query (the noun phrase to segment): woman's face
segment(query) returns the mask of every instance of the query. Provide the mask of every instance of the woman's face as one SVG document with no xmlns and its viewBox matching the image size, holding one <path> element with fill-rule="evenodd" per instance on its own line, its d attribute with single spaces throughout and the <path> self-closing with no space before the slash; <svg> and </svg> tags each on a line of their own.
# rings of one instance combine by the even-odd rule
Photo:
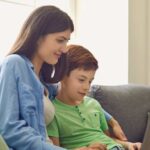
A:
<svg viewBox="0 0 150 150">
<path fill-rule="evenodd" d="M 35 55 L 43 62 L 45 62 L 49 64 L 52 64 L 53 65 L 57 63 L 62 53 L 66 53 L 67 52 L 66 45 L 69 39 L 70 39 L 71 31 L 71 30 L 67 29 L 69 30 L 66 30 L 62 32 L 52 33 L 40 38 L 40 40 L 39 38 L 37 45 L 38 43 L 37 51 Z"/>
</svg>

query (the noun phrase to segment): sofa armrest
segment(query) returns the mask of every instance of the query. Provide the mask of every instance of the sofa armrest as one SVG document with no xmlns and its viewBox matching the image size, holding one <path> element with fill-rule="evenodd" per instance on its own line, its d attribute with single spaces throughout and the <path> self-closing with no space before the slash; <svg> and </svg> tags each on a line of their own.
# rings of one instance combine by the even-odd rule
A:
<svg viewBox="0 0 150 150">
<path fill-rule="evenodd" d="M 145 132 L 143 143 L 143 145 L 142 149 L 144 150 L 148 150 L 149 149 L 149 145 L 150 131 L 150 112 L 148 112 L 148 117 L 147 126 Z"/>
</svg>

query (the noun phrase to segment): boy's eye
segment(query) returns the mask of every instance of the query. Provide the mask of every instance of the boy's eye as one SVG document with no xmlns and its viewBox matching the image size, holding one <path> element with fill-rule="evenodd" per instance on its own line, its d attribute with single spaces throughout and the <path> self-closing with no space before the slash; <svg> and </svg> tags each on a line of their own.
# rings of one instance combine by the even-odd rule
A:
<svg viewBox="0 0 150 150">
<path fill-rule="evenodd" d="M 91 82 L 93 81 L 89 81 L 89 84 L 93 83 Z"/>
<path fill-rule="evenodd" d="M 79 79 L 80 82 L 84 82 L 84 79 Z"/>
</svg>

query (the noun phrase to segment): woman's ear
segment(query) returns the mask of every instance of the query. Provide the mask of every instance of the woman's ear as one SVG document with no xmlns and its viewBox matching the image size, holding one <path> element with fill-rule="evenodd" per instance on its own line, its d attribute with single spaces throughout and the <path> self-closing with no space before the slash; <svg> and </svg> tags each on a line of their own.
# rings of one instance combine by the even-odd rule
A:
<svg viewBox="0 0 150 150">
<path fill-rule="evenodd" d="M 40 46 L 44 39 L 44 37 L 40 37 L 37 41 L 37 45 Z"/>
</svg>

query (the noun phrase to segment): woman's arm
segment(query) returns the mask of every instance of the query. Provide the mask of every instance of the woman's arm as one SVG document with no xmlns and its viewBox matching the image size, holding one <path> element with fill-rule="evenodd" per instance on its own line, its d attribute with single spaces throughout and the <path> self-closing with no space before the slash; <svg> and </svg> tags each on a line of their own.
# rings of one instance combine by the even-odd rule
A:
<svg viewBox="0 0 150 150">
<path fill-rule="evenodd" d="M 21 116 L 21 112 L 18 89 L 21 87 L 18 87 L 18 82 L 20 81 L 18 77 L 19 76 L 17 72 L 16 73 L 16 68 L 20 70 L 19 66 L 20 67 L 22 68 L 23 66 L 20 66 L 22 62 L 19 61 L 19 62 L 15 59 L 11 57 L 12 59 L 5 62 L 3 64 L 0 69 L 0 133 L 3 137 L 7 144 L 11 147 L 15 149 L 28 150 L 26 149 L 47 150 L 61 150 L 61 148 L 51 145 L 45 142 L 39 132 L 27 124 L 27 123 Z M 18 62 L 17 66 L 16 67 L 16 62 L 17 64 Z M 15 62 L 15 66 L 14 63 L 14 61 Z"/>
<path fill-rule="evenodd" d="M 118 138 L 119 140 L 126 141 L 127 141 L 127 138 L 124 133 L 122 129 L 117 120 L 116 120 L 107 112 L 103 109 L 104 114 L 108 124 L 109 124 L 109 127 L 110 125 L 113 131 L 113 133 L 117 139 Z"/>
<path fill-rule="evenodd" d="M 111 118 L 108 122 L 108 124 L 112 127 L 113 133 L 115 136 L 117 138 L 122 141 L 127 141 L 127 138 L 124 133 L 121 127 L 118 122 L 118 121 L 113 118 Z"/>
</svg>

